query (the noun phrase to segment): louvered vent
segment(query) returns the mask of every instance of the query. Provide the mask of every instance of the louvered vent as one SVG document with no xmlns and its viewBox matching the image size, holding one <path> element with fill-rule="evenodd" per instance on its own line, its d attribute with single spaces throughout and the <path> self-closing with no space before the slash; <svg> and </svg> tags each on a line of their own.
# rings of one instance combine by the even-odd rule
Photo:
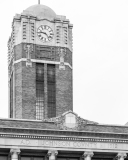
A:
<svg viewBox="0 0 128 160">
<path fill-rule="evenodd" d="M 34 41 L 35 39 L 35 28 L 34 23 L 31 23 L 31 40 Z"/>
<path fill-rule="evenodd" d="M 27 25 L 28 23 L 27 22 L 23 22 L 23 31 L 22 36 L 23 34 L 23 40 L 26 40 L 27 38 Z"/>
<path fill-rule="evenodd" d="M 56 43 L 59 44 L 60 44 L 61 38 L 61 26 L 57 26 L 56 31 Z"/>
<path fill-rule="evenodd" d="M 67 27 L 64 27 L 64 44 L 67 45 L 68 43 L 68 34 Z"/>
</svg>

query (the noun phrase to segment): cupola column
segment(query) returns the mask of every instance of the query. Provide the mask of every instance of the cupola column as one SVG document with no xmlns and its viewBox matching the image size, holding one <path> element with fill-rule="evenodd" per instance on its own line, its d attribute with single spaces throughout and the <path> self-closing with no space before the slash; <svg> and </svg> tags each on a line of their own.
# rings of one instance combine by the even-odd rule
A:
<svg viewBox="0 0 128 160">
<path fill-rule="evenodd" d="M 83 155 L 84 160 L 91 160 L 91 157 L 94 155 L 92 151 L 85 151 Z"/>
<path fill-rule="evenodd" d="M 48 153 L 49 160 L 55 160 L 58 153 L 58 151 L 54 150 L 49 150 Z"/>
<path fill-rule="evenodd" d="M 117 156 L 118 160 L 123 160 L 128 156 L 126 155 L 128 154 L 124 153 L 121 152 L 117 154 Z"/>
<path fill-rule="evenodd" d="M 11 156 L 11 160 L 18 160 L 18 154 L 20 153 L 20 149 L 17 149 L 13 148 L 11 149 L 10 150 Z"/>
</svg>

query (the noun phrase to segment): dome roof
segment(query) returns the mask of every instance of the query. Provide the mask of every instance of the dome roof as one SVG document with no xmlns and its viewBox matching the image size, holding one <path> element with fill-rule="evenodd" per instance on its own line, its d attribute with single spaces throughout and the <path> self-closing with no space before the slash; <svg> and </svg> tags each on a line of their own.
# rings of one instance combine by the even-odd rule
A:
<svg viewBox="0 0 128 160">
<path fill-rule="evenodd" d="M 24 13 L 28 13 L 38 17 L 41 18 L 55 18 L 56 17 L 56 13 L 50 8 L 44 5 L 43 5 L 37 4 L 39 5 L 35 5 L 31 6 L 24 11 Z"/>
</svg>

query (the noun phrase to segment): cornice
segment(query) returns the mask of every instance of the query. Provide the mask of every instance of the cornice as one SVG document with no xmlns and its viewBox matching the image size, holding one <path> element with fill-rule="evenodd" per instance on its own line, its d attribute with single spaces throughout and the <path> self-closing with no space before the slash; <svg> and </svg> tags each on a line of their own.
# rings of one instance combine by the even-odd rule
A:
<svg viewBox="0 0 128 160">
<path fill-rule="evenodd" d="M 60 62 L 54 61 L 52 61 L 48 60 L 50 61 L 46 60 L 32 59 L 31 58 L 31 62 L 40 63 L 54 64 L 58 64 L 59 66 Z M 20 62 L 26 62 L 28 60 L 26 58 L 22 58 L 13 62 L 15 63 L 13 64 L 16 64 Z M 65 62 L 66 67 L 67 66 L 72 70 L 73 69 L 71 65 L 69 63 Z"/>
<path fill-rule="evenodd" d="M 47 140 L 51 140 L 66 141 L 77 141 L 81 142 L 79 141 L 85 142 L 83 141 L 95 143 L 96 142 L 113 143 L 128 143 L 128 140 L 122 139 L 115 139 L 107 138 L 109 139 L 97 138 L 81 138 L 70 136 L 72 137 L 65 137 L 53 136 L 49 136 L 33 135 L 17 134 L 0 134 L 0 138 L 13 138 L 28 139 L 36 139 Z"/>
<path fill-rule="evenodd" d="M 22 137 L 26 136 L 28 138 L 41 138 L 45 136 L 45 137 L 46 138 L 53 137 L 54 140 L 57 136 L 59 139 L 72 140 L 86 140 L 94 142 L 96 141 L 105 142 L 115 142 L 124 143 L 128 143 L 128 134 L 110 133 L 93 132 L 87 131 L 78 131 L 60 130 L 48 129 L 44 129 L 28 128 L 17 128 L 3 127 L 5 128 L 0 128 L 0 136 L 2 136 L 9 137 L 7 136 L 11 135 L 15 137 L 20 138 L 22 134 Z M 45 135 L 50 135 L 48 136 Z"/>
</svg>

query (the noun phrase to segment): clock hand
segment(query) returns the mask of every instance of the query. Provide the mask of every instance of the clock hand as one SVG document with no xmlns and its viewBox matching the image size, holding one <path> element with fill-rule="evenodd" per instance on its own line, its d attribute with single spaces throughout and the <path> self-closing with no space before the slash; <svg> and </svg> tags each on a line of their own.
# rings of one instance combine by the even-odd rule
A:
<svg viewBox="0 0 128 160">
<path fill-rule="evenodd" d="M 48 36 L 46 32 L 39 32 L 37 33 L 42 33 L 46 35 L 47 35 L 48 38 Z"/>
</svg>

